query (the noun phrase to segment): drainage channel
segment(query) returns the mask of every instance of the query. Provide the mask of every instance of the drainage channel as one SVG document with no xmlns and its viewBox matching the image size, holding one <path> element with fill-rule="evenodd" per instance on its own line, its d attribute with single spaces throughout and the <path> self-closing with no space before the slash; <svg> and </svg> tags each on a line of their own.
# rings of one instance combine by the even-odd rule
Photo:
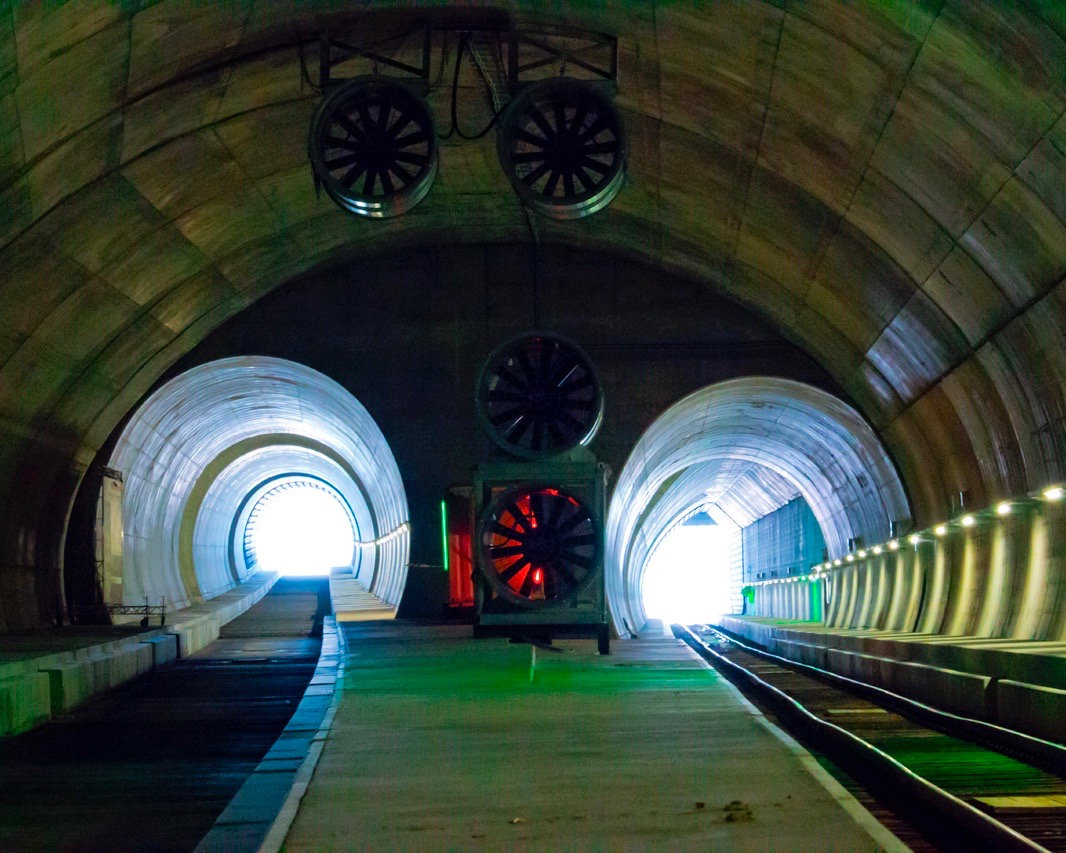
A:
<svg viewBox="0 0 1066 853">
<path fill-rule="evenodd" d="M 0 742 L 0 850 L 129 851 L 191 851 L 206 834 L 289 723 L 315 671 L 321 649 L 323 620 L 329 613 L 328 582 L 324 579 L 281 579 L 260 602 L 223 628 L 220 638 L 197 654 L 153 671 L 27 733 Z"/>
</svg>

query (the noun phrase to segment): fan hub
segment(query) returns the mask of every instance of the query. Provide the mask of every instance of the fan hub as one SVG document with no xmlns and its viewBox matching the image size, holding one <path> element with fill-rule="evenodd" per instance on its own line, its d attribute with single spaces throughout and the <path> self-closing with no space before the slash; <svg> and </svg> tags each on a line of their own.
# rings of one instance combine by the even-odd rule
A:
<svg viewBox="0 0 1066 853">
<path fill-rule="evenodd" d="M 559 405 L 559 393 L 541 381 L 535 381 L 530 384 L 526 394 L 527 402 L 531 413 L 535 416 L 543 416 L 548 415 L 557 410 Z"/>
<path fill-rule="evenodd" d="M 533 566 L 542 566 L 554 562 L 559 555 L 559 538 L 554 531 L 546 529 L 535 529 L 529 533 L 525 541 L 526 555 Z"/>
</svg>

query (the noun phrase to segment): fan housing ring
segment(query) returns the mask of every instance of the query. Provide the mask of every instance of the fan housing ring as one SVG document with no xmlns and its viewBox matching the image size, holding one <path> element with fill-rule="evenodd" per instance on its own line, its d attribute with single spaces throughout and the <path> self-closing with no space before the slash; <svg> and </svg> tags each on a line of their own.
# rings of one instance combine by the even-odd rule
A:
<svg viewBox="0 0 1066 853">
<path fill-rule="evenodd" d="M 374 218 L 386 218 L 403 214 L 420 202 L 430 190 L 438 170 L 438 143 L 432 116 L 425 100 L 409 88 L 396 81 L 381 77 L 360 77 L 340 85 L 320 103 L 311 121 L 308 149 L 315 180 L 338 206 L 354 214 Z"/>
</svg>

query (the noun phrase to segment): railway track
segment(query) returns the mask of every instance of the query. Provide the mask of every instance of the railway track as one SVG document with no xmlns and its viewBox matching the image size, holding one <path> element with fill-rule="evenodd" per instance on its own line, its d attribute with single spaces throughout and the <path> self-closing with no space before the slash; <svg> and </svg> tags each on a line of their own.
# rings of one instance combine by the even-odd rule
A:
<svg viewBox="0 0 1066 853">
<path fill-rule="evenodd" d="M 920 829 L 938 848 L 960 851 L 1066 851 L 1066 747 L 977 720 L 963 718 L 805 664 L 794 662 L 752 647 L 707 626 L 674 626 L 674 633 L 760 705 L 774 714 L 786 729 L 827 756 L 876 797 Z"/>
</svg>

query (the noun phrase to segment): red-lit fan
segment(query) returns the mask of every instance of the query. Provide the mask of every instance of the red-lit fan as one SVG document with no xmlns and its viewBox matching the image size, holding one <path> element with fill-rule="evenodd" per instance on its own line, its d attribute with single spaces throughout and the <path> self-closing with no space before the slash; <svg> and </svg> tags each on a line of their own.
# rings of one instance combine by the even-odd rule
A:
<svg viewBox="0 0 1066 853">
<path fill-rule="evenodd" d="M 570 597 L 582 591 L 597 575 L 599 540 L 592 514 L 576 497 L 555 488 L 526 485 L 510 489 L 497 496 L 482 517 L 479 544 L 481 555 L 479 564 L 496 594 L 508 602 L 525 607 L 535 607 L 540 604 Z"/>
</svg>

